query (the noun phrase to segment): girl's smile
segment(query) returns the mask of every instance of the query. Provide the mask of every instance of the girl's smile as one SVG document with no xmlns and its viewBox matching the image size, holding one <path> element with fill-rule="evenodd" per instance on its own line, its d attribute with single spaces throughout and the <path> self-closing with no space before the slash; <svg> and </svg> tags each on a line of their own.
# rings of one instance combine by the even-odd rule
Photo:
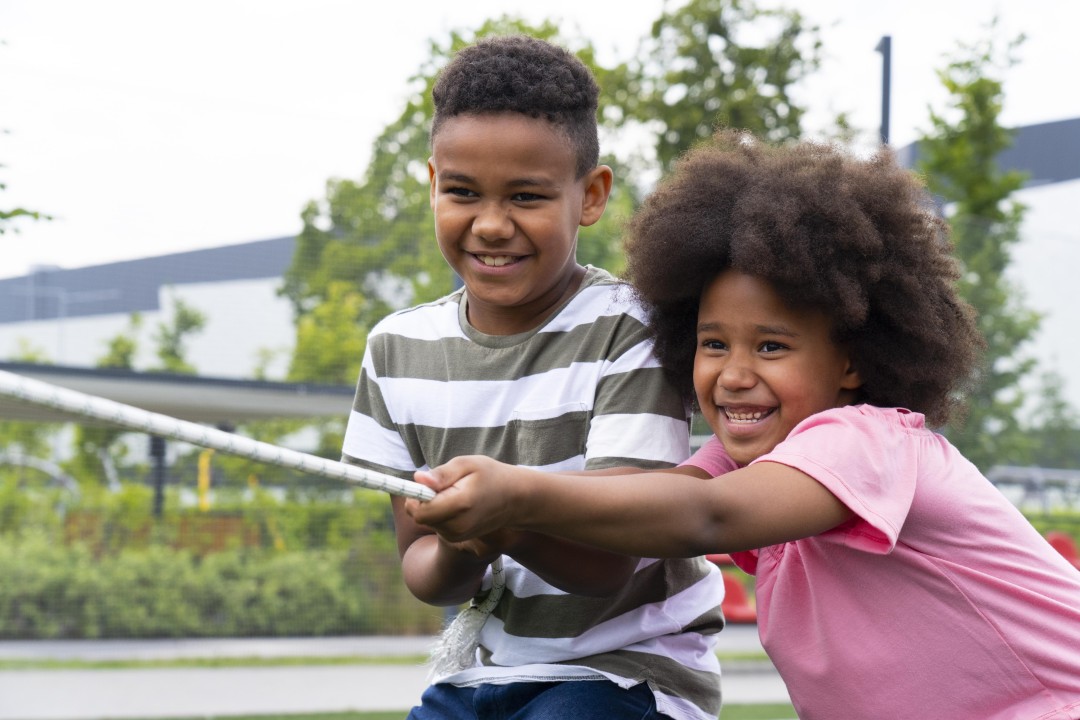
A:
<svg viewBox="0 0 1080 720">
<path fill-rule="evenodd" d="M 831 338 L 831 321 L 823 311 L 789 308 L 767 282 L 729 269 L 716 277 L 704 290 L 699 306 L 697 344 L 694 365 L 694 384 L 702 414 L 729 454 L 741 466 L 771 451 L 800 421 L 821 410 L 853 403 L 861 382 L 844 349 Z"/>
</svg>

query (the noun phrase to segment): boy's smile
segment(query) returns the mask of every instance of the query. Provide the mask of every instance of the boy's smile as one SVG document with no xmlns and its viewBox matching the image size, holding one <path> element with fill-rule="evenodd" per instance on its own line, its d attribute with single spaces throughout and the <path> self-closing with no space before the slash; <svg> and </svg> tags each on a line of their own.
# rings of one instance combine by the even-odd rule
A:
<svg viewBox="0 0 1080 720">
<path fill-rule="evenodd" d="M 860 380 L 844 349 L 832 340 L 830 319 L 821 311 L 789 308 L 766 281 L 728 269 L 715 278 L 704 290 L 699 306 L 694 374 L 695 389 L 703 416 L 733 459 L 742 466 L 771 451 L 799 422 L 815 413 L 854 402 Z"/>
<path fill-rule="evenodd" d="M 433 140 L 433 152 L 428 164 L 437 238 L 443 255 L 467 287 L 469 321 L 486 334 L 514 334 L 534 328 L 578 288 L 585 271 L 576 261 L 577 227 L 594 224 L 603 213 L 610 188 L 611 170 L 601 165 L 580 178 L 576 177 L 577 160 L 571 141 L 547 120 L 510 112 L 456 116 L 444 122 Z"/>
</svg>

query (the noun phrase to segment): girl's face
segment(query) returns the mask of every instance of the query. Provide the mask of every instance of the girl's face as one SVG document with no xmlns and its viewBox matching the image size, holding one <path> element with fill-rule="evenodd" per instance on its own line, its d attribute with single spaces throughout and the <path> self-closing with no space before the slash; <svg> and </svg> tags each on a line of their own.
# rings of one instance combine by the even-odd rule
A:
<svg viewBox="0 0 1080 720">
<path fill-rule="evenodd" d="M 861 381 L 846 352 L 831 339 L 831 320 L 821 311 L 793 308 L 786 305 L 766 281 L 730 269 L 717 276 L 704 290 L 699 307 L 694 374 L 695 389 L 702 414 L 731 457 L 741 466 L 771 451 L 800 422 L 816 412 L 853 403 Z"/>
</svg>

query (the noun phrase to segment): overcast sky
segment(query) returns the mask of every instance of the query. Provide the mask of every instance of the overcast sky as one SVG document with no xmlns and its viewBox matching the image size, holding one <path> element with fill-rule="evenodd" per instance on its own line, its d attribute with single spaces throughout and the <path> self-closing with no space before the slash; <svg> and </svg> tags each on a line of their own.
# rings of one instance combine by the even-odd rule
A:
<svg viewBox="0 0 1080 720">
<path fill-rule="evenodd" d="M 663 0 L 548 0 L 541 2 L 474 0 L 467 2 L 335 0 L 3 0 L 0 4 L 0 68 L 3 84 L 0 120 L 1 208 L 24 206 L 54 215 L 52 222 L 20 222 L 21 233 L 0 235 L 0 278 L 24 274 L 34 265 L 73 267 L 295 234 L 301 228 L 300 211 L 309 200 L 322 198 L 327 178 L 361 176 L 375 135 L 401 111 L 407 80 L 427 57 L 430 40 L 445 38 L 450 29 L 475 29 L 484 19 L 508 12 L 534 22 L 549 18 L 595 43 L 602 62 L 629 58 L 663 7 Z M 999 40 L 1026 33 L 1018 64 L 1006 75 L 1004 122 L 1013 126 L 1080 116 L 1075 76 L 1080 66 L 1080 0 L 790 0 L 786 3 L 823 28 L 825 65 L 799 96 L 810 111 L 806 129 L 819 130 L 842 110 L 872 139 L 880 123 L 881 57 L 874 49 L 883 34 L 893 37 L 892 136 L 894 146 L 906 145 L 928 126 L 928 105 L 942 110 L 946 98 L 935 75 L 947 53 L 987 35 L 987 23 L 997 14 Z M 1055 233 L 1069 248 L 1077 245 L 1074 219 L 1042 213 L 1042 232 Z"/>
</svg>

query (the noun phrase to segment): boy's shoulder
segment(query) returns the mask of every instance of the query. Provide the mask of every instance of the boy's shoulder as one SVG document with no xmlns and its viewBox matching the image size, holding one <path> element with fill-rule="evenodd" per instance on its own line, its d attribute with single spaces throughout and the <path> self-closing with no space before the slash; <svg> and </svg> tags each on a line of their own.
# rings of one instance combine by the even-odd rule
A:
<svg viewBox="0 0 1080 720">
<path fill-rule="evenodd" d="M 430 338 L 433 330 L 441 336 L 451 329 L 457 327 L 458 310 L 464 293 L 464 289 L 459 289 L 436 300 L 415 305 L 390 313 L 375 324 L 369 334 L 369 338 L 385 334 L 402 335 L 419 339 Z"/>
<path fill-rule="evenodd" d="M 586 275 L 579 290 L 554 317 L 570 315 L 577 317 L 595 318 L 616 315 L 628 315 L 642 322 L 646 321 L 645 314 L 640 302 L 631 286 L 602 268 L 591 266 L 586 266 Z"/>
</svg>

